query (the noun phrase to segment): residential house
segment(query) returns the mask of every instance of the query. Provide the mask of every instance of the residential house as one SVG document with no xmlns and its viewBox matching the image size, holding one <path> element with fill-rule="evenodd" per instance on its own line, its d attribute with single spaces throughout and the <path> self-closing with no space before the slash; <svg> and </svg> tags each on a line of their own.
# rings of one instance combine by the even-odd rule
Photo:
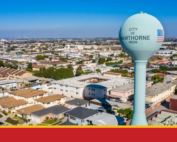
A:
<svg viewBox="0 0 177 142">
<path fill-rule="evenodd" d="M 71 110 L 66 112 L 65 114 L 68 121 L 75 124 L 82 125 L 88 125 L 89 123 L 90 118 L 93 117 L 93 116 L 98 114 L 99 112 L 94 110 L 82 107 L 77 107 Z"/>
<path fill-rule="evenodd" d="M 40 105 L 41 104 L 38 104 L 34 105 L 26 107 L 19 109 L 15 110 L 18 112 L 18 116 L 22 118 L 26 117 L 24 118 L 28 119 L 31 119 L 31 113 L 34 112 L 44 109 L 44 106 Z"/>
<path fill-rule="evenodd" d="M 60 119 L 64 117 L 64 113 L 70 110 L 71 109 L 69 109 L 66 107 L 60 105 L 57 105 L 47 108 L 31 113 L 31 117 L 33 121 L 35 121 L 39 123 L 44 122 L 42 121 L 46 120 L 46 117 L 51 118 L 56 118 Z"/>
<path fill-rule="evenodd" d="M 75 108 L 76 107 L 88 107 L 89 105 L 89 101 L 81 99 L 76 99 L 78 98 L 71 100 L 65 102 L 65 106 L 71 109 Z"/>
<path fill-rule="evenodd" d="M 44 97 L 42 97 L 34 100 L 37 102 L 37 103 L 42 105 L 46 108 L 59 104 L 64 105 L 66 100 L 66 96 L 57 94 L 56 95 L 52 95 Z"/>
<path fill-rule="evenodd" d="M 9 91 L 9 96 L 13 97 L 18 100 L 19 99 L 23 99 L 28 102 L 28 105 L 26 106 L 30 106 L 34 104 L 36 104 L 38 103 L 34 100 L 36 99 L 44 96 L 48 96 L 48 92 L 41 90 L 30 89 L 32 88 L 28 89 L 26 89 L 18 90 L 10 92 Z"/>
<path fill-rule="evenodd" d="M 22 99 L 18 99 L 18 100 L 13 97 L 2 97 L 4 98 L 0 98 L 0 109 L 4 111 L 5 111 L 9 112 L 7 111 L 16 112 L 17 109 L 22 108 L 26 106 L 27 106 L 28 102 L 26 100 Z"/>
</svg>

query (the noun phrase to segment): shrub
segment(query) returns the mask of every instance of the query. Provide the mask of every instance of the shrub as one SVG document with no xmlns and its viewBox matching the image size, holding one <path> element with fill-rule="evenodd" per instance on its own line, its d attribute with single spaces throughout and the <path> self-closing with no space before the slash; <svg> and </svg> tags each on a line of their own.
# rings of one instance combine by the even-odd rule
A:
<svg viewBox="0 0 177 142">
<path fill-rule="evenodd" d="M 49 118 L 47 115 L 46 120 L 46 121 L 50 119 Z"/>
<path fill-rule="evenodd" d="M 24 123 L 24 120 L 22 119 L 17 122 L 20 124 Z"/>
<path fill-rule="evenodd" d="M 33 126 L 33 124 L 29 124 L 29 126 Z"/>
<path fill-rule="evenodd" d="M 8 113 L 9 114 L 12 112 L 9 110 Z"/>
<path fill-rule="evenodd" d="M 0 118 L 2 118 L 4 116 L 0 114 Z"/>
<path fill-rule="evenodd" d="M 12 119 L 9 117 L 6 119 L 6 122 L 13 124 L 17 124 L 19 122 Z"/>
<path fill-rule="evenodd" d="M 25 122 L 27 120 L 25 116 L 23 119 Z"/>
<path fill-rule="evenodd" d="M 14 117 L 17 117 L 17 115 L 16 113 Z"/>
<path fill-rule="evenodd" d="M 50 116 L 50 120 L 53 120 L 52 116 L 51 118 Z"/>
<path fill-rule="evenodd" d="M 59 120 L 55 117 L 54 120 L 55 121 Z"/>
<path fill-rule="evenodd" d="M 8 115 L 4 110 L 2 113 L 7 116 Z"/>
</svg>

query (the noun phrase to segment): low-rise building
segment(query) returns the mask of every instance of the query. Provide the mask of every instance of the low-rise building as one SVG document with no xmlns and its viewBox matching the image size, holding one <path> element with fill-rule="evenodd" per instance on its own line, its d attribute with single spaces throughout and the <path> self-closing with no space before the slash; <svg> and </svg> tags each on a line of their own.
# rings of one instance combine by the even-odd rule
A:
<svg viewBox="0 0 177 142">
<path fill-rule="evenodd" d="M 146 102 L 149 102 L 149 104 L 155 104 L 165 99 L 171 95 L 174 94 L 175 89 L 176 85 L 172 84 L 162 83 L 158 83 L 156 84 L 155 84 L 151 86 L 146 89 Z"/>
<path fill-rule="evenodd" d="M 30 106 L 34 104 L 36 104 L 38 103 L 34 100 L 36 99 L 44 96 L 48 96 L 48 92 L 41 90 L 30 89 L 32 88 L 28 89 L 26 89 L 18 90 L 10 92 L 9 91 L 9 96 L 13 97 L 18 100 L 19 99 L 23 99 L 28 102 L 28 105 L 26 106 Z"/>
<path fill-rule="evenodd" d="M 33 121 L 35 121 L 39 123 L 44 122 L 42 121 L 46 120 L 46 117 L 50 118 L 48 119 L 53 118 L 57 118 L 59 119 L 64 117 L 64 113 L 70 110 L 71 109 L 69 109 L 66 107 L 60 105 L 57 105 L 47 108 L 31 113 L 31 117 Z"/>
<path fill-rule="evenodd" d="M 67 120 L 71 122 L 72 123 L 80 125 L 85 125 L 89 124 L 89 121 L 88 121 L 90 118 L 91 117 L 98 114 L 100 112 L 86 108 L 81 107 L 77 107 L 71 110 L 66 112 L 65 114 L 67 118 Z"/>
<path fill-rule="evenodd" d="M 15 79 L 19 79 L 23 78 L 32 77 L 33 76 L 32 73 L 25 71 L 21 70 L 17 70 L 4 67 L 1 67 L 0 70 L 0 80 L 4 80 Z"/>
<path fill-rule="evenodd" d="M 66 96 L 57 94 L 56 95 L 52 95 L 44 97 L 42 97 L 34 100 L 37 102 L 37 103 L 42 105 L 46 108 L 59 104 L 64 105 L 66 100 Z"/>
<path fill-rule="evenodd" d="M 119 86 L 120 86 L 133 82 L 133 81 L 131 78 L 127 77 L 108 77 L 98 74 L 92 73 L 88 75 L 84 75 L 76 77 L 65 79 L 51 82 L 53 83 L 53 93 L 57 94 L 61 94 L 69 97 L 80 98 L 98 98 L 102 99 L 105 98 L 107 93 L 109 93 L 109 89 L 110 90 Z"/>
<path fill-rule="evenodd" d="M 18 116 L 22 118 L 31 119 L 31 113 L 34 112 L 44 109 L 45 108 L 41 105 L 39 104 L 35 104 L 37 105 L 34 105 L 26 107 L 19 109 L 15 110 L 18 112 Z"/>
<path fill-rule="evenodd" d="M 81 99 L 76 99 L 78 98 L 71 100 L 65 102 L 65 106 L 71 109 L 75 108 L 76 107 L 88 107 L 89 105 L 89 101 Z"/>
<path fill-rule="evenodd" d="M 18 100 L 13 97 L 3 97 L 5 98 L 1 98 L 0 101 L 0 109 L 4 111 L 5 111 L 9 112 L 7 111 L 16 112 L 17 109 L 22 108 L 26 106 L 27 106 L 28 102 L 23 99 L 18 99 Z"/>
<path fill-rule="evenodd" d="M 134 82 L 121 86 L 115 88 L 110 90 L 110 94 L 108 95 L 107 96 L 111 98 L 119 99 L 123 102 L 127 102 L 127 100 L 132 99 L 133 99 L 134 95 Z M 146 88 L 150 87 L 151 86 L 153 82 L 151 81 L 146 81 Z"/>
</svg>

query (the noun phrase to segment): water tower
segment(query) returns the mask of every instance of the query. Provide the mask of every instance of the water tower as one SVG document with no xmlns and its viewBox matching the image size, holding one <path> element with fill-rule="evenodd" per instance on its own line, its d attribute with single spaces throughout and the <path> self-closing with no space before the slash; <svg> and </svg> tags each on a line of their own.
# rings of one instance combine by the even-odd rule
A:
<svg viewBox="0 0 177 142">
<path fill-rule="evenodd" d="M 155 17 L 145 13 L 141 12 L 140 14 L 136 14 L 128 18 L 124 23 L 120 29 L 119 35 L 119 39 L 123 49 L 133 58 L 135 66 L 134 87 L 134 111 L 132 119 L 130 125 L 147 125 L 147 122 L 145 112 L 145 105 L 146 83 L 146 67 L 148 59 L 155 53 L 158 51 L 161 46 L 164 39 L 164 32 L 163 27 L 159 21 Z"/>
</svg>

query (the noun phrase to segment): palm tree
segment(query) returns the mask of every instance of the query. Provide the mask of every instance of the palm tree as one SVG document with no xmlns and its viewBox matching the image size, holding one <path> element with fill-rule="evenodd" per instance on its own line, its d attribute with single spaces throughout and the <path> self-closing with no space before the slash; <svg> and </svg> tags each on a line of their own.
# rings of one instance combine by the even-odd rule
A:
<svg viewBox="0 0 177 142">
<path fill-rule="evenodd" d="M 2 89 L 3 96 L 4 98 L 4 94 L 5 88 L 2 87 L 1 89 Z"/>
</svg>

